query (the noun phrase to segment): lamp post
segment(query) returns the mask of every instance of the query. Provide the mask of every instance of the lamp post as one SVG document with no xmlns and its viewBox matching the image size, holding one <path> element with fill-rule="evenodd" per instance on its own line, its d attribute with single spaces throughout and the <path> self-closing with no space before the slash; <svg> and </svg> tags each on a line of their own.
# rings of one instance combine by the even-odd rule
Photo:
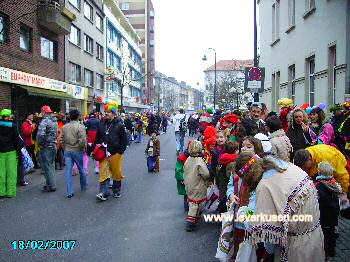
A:
<svg viewBox="0 0 350 262">
<path fill-rule="evenodd" d="M 216 66 L 217 61 L 216 60 L 216 50 L 212 48 L 208 48 L 207 51 L 210 50 L 214 51 L 215 56 L 214 60 L 215 58 L 214 71 L 214 94 L 213 99 L 214 111 L 216 107 L 216 93 L 217 83 L 216 79 L 217 75 Z M 205 54 L 204 55 L 202 59 L 203 61 L 207 61 L 207 58 Z"/>
<path fill-rule="evenodd" d="M 257 11 L 256 0 L 252 0 L 254 1 L 254 67 L 256 67 L 258 66 L 257 53 L 257 21 L 256 23 L 257 16 Z M 254 102 L 259 102 L 259 93 L 254 93 Z"/>
</svg>

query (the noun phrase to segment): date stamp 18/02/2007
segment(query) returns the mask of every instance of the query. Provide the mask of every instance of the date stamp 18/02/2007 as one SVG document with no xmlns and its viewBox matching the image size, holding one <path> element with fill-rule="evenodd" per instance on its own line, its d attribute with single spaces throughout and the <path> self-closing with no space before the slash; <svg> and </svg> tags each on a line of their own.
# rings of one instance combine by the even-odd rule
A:
<svg viewBox="0 0 350 262">
<path fill-rule="evenodd" d="M 15 240 L 11 242 L 12 248 L 14 250 L 72 250 L 77 247 L 77 241 L 75 240 Z"/>
</svg>

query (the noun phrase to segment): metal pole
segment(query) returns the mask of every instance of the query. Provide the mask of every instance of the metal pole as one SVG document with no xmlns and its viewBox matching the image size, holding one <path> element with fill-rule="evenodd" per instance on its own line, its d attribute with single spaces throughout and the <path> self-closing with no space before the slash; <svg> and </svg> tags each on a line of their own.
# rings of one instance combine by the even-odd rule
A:
<svg viewBox="0 0 350 262">
<path fill-rule="evenodd" d="M 254 67 L 256 67 L 258 66 L 257 55 L 257 25 L 256 20 L 257 12 L 256 0 L 252 0 L 254 1 Z M 254 93 L 254 102 L 259 102 L 259 95 L 258 93 Z"/>
<path fill-rule="evenodd" d="M 215 55 L 215 59 L 214 72 L 214 112 L 216 108 L 216 95 L 217 81 L 216 76 L 217 78 L 216 63 L 217 63 L 216 56 L 216 51 L 214 50 Z"/>
</svg>

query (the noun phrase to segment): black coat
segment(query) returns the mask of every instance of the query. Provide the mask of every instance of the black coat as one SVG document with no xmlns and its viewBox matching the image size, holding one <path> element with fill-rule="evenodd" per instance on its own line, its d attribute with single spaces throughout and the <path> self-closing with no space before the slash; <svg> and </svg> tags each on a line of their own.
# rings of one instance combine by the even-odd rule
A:
<svg viewBox="0 0 350 262">
<path fill-rule="evenodd" d="M 105 120 L 100 123 L 97 133 L 96 140 L 96 144 L 100 144 L 104 143 L 107 144 L 107 149 L 112 155 L 117 153 L 122 154 L 123 154 L 126 149 L 127 143 L 127 137 L 124 125 L 122 124 L 123 123 L 116 118 L 110 122 L 109 120 Z"/>
<path fill-rule="evenodd" d="M 246 118 L 245 117 L 239 125 L 237 131 L 237 137 L 240 143 L 243 142 L 244 137 L 247 136 L 253 136 L 253 138 L 256 134 L 261 133 L 267 135 L 267 134 L 264 123 L 261 121 L 257 124 L 255 120 L 254 120 L 249 117 Z"/>
<path fill-rule="evenodd" d="M 290 140 L 291 143 L 293 147 L 292 159 L 294 157 L 294 153 L 298 150 L 300 149 L 304 149 L 309 146 L 312 140 L 310 136 L 309 132 L 304 132 L 301 126 L 302 125 L 296 125 L 292 127 L 289 127 L 286 135 Z M 306 138 L 309 142 L 308 144 L 306 140 Z"/>
<path fill-rule="evenodd" d="M 132 131 L 133 125 L 133 124 L 130 118 L 128 118 L 124 120 L 124 124 L 127 130 Z"/>
<path fill-rule="evenodd" d="M 11 121 L 0 120 L 0 153 L 4 153 L 16 150 L 18 151 L 20 148 L 18 141 L 19 143 L 19 135 L 15 123 Z"/>
<path fill-rule="evenodd" d="M 339 197 L 322 183 L 319 182 L 315 184 L 318 191 L 319 198 L 320 218 L 320 223 L 322 227 L 333 226 L 339 225 L 338 224 L 338 216 L 340 211 L 339 202 Z"/>
<path fill-rule="evenodd" d="M 87 131 L 97 131 L 99 126 L 100 122 L 97 118 L 93 117 L 94 118 L 90 118 L 86 123 L 86 127 Z"/>
</svg>

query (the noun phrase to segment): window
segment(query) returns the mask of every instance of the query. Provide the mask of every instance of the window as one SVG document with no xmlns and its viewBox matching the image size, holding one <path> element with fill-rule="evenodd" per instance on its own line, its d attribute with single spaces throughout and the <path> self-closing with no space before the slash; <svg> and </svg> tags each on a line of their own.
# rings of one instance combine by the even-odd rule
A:
<svg viewBox="0 0 350 262">
<path fill-rule="evenodd" d="M 329 76 L 329 88 L 332 95 L 332 101 L 331 99 L 332 104 L 335 104 L 336 102 L 336 47 L 335 45 L 330 47 L 329 48 L 329 55 L 328 53 L 329 59 L 329 68 L 328 72 Z"/>
<path fill-rule="evenodd" d="M 132 98 L 133 96 L 133 88 L 130 84 L 129 89 L 129 93 Z"/>
<path fill-rule="evenodd" d="M 107 57 L 107 66 L 112 66 L 116 69 L 122 70 L 121 69 L 121 59 L 114 53 L 110 50 L 108 50 Z"/>
<path fill-rule="evenodd" d="M 72 23 L 71 27 L 71 31 L 69 37 L 69 41 L 74 44 L 78 46 L 81 46 L 81 34 L 80 29 L 75 26 Z"/>
<path fill-rule="evenodd" d="M 96 14 L 96 27 L 101 31 L 103 31 L 103 18 L 98 14 Z"/>
<path fill-rule="evenodd" d="M 84 50 L 89 53 L 92 54 L 93 54 L 93 39 L 88 36 L 85 33 L 84 35 Z"/>
<path fill-rule="evenodd" d="M 71 62 L 69 63 L 70 73 L 70 81 L 76 83 L 82 82 L 81 81 L 81 67 L 78 65 Z"/>
<path fill-rule="evenodd" d="M 289 93 L 288 91 L 289 97 L 291 97 L 295 102 L 295 65 L 290 65 L 288 69 L 288 83 Z"/>
<path fill-rule="evenodd" d="M 52 41 L 44 37 L 41 37 L 41 56 L 42 56 L 51 60 L 56 61 L 57 61 L 57 42 Z"/>
<path fill-rule="evenodd" d="M 84 2 L 84 15 L 88 20 L 93 21 L 93 10 L 92 6 L 85 1 Z"/>
<path fill-rule="evenodd" d="M 26 51 L 31 52 L 32 48 L 32 29 L 22 24 L 20 26 L 20 47 L 21 49 Z"/>
<path fill-rule="evenodd" d="M 103 46 L 102 46 L 97 43 L 96 44 L 97 56 L 96 56 L 99 60 L 103 60 L 103 55 L 104 57 L 103 50 Z"/>
<path fill-rule="evenodd" d="M 277 101 L 279 98 L 280 80 L 280 72 L 275 72 L 277 73 L 272 74 L 272 104 L 273 110 L 277 110 Z"/>
<path fill-rule="evenodd" d="M 280 5 L 279 1 L 276 1 L 272 6 L 272 42 L 277 42 L 275 41 L 279 39 L 279 35 L 280 17 Z"/>
<path fill-rule="evenodd" d="M 0 14 L 0 43 L 4 43 L 8 41 L 8 17 L 2 14 Z"/>
<path fill-rule="evenodd" d="M 307 67 L 308 83 L 309 99 L 309 103 L 311 107 L 314 105 L 315 101 L 315 61 L 314 57 L 307 59 Z"/>
<path fill-rule="evenodd" d="M 122 39 L 121 36 L 114 27 L 110 24 L 109 23 L 107 30 L 107 38 L 110 43 L 113 44 L 119 48 L 121 48 L 122 43 Z"/>
<path fill-rule="evenodd" d="M 288 0 L 288 14 L 289 26 L 291 26 L 295 25 L 295 0 Z"/>
<path fill-rule="evenodd" d="M 104 84 L 104 80 L 102 75 L 96 73 L 96 89 L 101 90 L 103 90 Z"/>
<path fill-rule="evenodd" d="M 75 7 L 80 10 L 80 0 L 69 0 L 69 3 Z"/>
<path fill-rule="evenodd" d="M 128 3 L 121 3 L 121 10 L 126 11 L 124 10 L 129 10 L 130 6 L 130 4 Z"/>
<path fill-rule="evenodd" d="M 93 72 L 87 69 L 84 70 L 84 75 L 85 85 L 89 87 L 93 87 Z"/>
</svg>

